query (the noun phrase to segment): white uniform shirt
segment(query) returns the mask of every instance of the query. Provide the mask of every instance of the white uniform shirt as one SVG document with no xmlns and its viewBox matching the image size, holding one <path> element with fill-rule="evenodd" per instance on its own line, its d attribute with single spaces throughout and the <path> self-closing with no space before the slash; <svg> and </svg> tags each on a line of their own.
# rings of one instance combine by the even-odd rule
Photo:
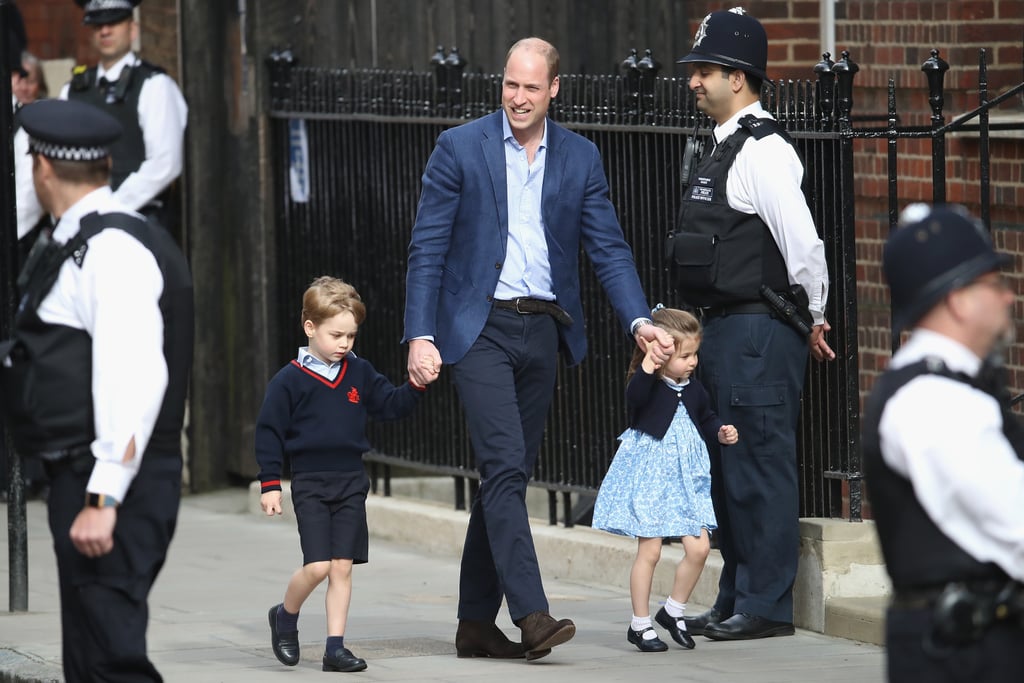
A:
<svg viewBox="0 0 1024 683">
<path fill-rule="evenodd" d="M 13 137 L 13 148 L 15 175 L 17 219 L 17 236 L 19 240 L 30 232 L 42 217 L 43 211 L 36 194 L 33 181 L 32 168 L 32 159 L 28 152 L 28 133 L 20 127 Z"/>
<path fill-rule="evenodd" d="M 933 523 L 967 553 L 980 562 L 994 562 L 1015 579 L 1024 581 L 1024 466 L 1002 432 L 1002 416 L 995 398 L 962 382 L 936 375 L 919 376 L 898 390 L 885 405 L 879 425 L 881 452 L 886 465 L 911 481 L 918 500 Z M 940 358 L 950 370 L 976 377 L 982 361 L 962 345 L 942 335 L 926 330 L 916 330 L 907 344 L 894 355 L 890 367 L 901 368 L 929 356 Z"/>
<path fill-rule="evenodd" d="M 158 195 L 175 179 L 182 173 L 183 144 L 188 112 L 187 105 L 176 83 L 166 74 L 158 73 L 145 80 L 139 93 L 138 117 L 145 146 L 145 159 L 138 169 L 127 177 L 117 189 L 115 196 L 124 205 L 135 210 L 141 209 Z M 125 66 L 138 64 L 139 59 L 133 52 L 129 52 L 107 71 L 102 64 L 97 67 L 96 79 L 105 77 L 111 82 L 118 80 Z M 64 84 L 59 98 L 67 99 L 70 84 Z"/>
<path fill-rule="evenodd" d="M 801 188 L 804 169 L 793 147 L 779 135 L 770 135 L 762 139 L 749 138 L 738 153 L 727 177 L 727 199 L 730 207 L 745 214 L 756 214 L 766 223 L 786 263 L 790 284 L 800 284 L 806 292 L 814 325 L 824 322 L 824 310 L 828 293 L 828 275 L 823 243 L 818 235 Z M 762 118 L 771 118 L 758 101 L 739 111 L 727 121 L 713 129 L 714 141 L 719 144 L 739 128 L 739 119 L 749 114 Z"/>
<path fill-rule="evenodd" d="M 92 391 L 96 438 L 90 446 L 96 462 L 86 490 L 123 501 L 141 461 L 161 407 L 168 380 L 167 365 L 163 354 L 164 326 L 158 302 L 163 290 L 163 277 L 153 254 L 132 236 L 120 229 L 107 229 L 90 239 L 81 268 L 71 258 L 64 262 L 54 285 L 39 307 L 38 316 L 45 322 L 85 330 L 92 338 Z M 91 191 L 62 215 L 53 232 L 54 240 L 64 244 L 79 232 L 79 219 L 93 212 L 131 212 L 114 198 L 109 187 Z M 122 462 L 131 439 L 135 440 L 135 458 Z"/>
</svg>

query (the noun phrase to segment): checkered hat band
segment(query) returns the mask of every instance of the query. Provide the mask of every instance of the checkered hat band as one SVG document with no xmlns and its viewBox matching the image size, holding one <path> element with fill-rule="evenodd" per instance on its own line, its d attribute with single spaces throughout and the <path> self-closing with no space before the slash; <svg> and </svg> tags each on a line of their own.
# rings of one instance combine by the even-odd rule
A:
<svg viewBox="0 0 1024 683">
<path fill-rule="evenodd" d="M 83 9 L 87 12 L 94 12 L 106 10 L 133 10 L 134 4 L 128 0 L 90 0 Z"/>
<path fill-rule="evenodd" d="M 29 137 L 29 152 L 40 154 L 49 158 L 66 161 L 92 161 L 102 159 L 110 155 L 108 148 L 101 146 L 72 146 L 47 142 Z"/>
</svg>

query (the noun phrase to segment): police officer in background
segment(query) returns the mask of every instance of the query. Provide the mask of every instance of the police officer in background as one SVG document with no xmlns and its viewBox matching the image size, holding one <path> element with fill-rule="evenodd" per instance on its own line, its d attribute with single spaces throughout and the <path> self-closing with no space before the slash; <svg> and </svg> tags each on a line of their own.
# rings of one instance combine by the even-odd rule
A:
<svg viewBox="0 0 1024 683">
<path fill-rule="evenodd" d="M 890 237 L 883 251 L 883 267 L 891 292 L 895 332 L 913 327 L 909 341 L 899 349 L 869 395 L 863 426 L 863 460 L 877 529 L 894 592 L 885 624 L 889 681 L 1020 682 L 1024 640 L 1024 599 L 1019 582 L 1024 580 L 1024 444 L 1018 418 L 1009 413 L 1004 384 L 995 369 L 1011 336 L 1014 295 L 998 270 L 1012 259 L 995 251 L 984 228 L 959 207 L 914 205 L 905 212 L 906 221 Z"/>
<path fill-rule="evenodd" d="M 186 128 L 188 109 L 178 86 L 161 68 L 140 59 L 131 49 L 138 35 L 138 25 L 133 18 L 133 10 L 142 0 L 75 0 L 84 10 L 84 23 L 92 29 L 92 43 L 99 56 L 99 64 L 94 68 L 75 67 L 72 79 L 62 90 L 60 98 L 78 100 L 103 108 L 120 122 L 124 132 L 111 151 L 113 162 L 111 184 L 119 201 L 129 208 L 140 212 L 174 232 L 178 229 L 174 200 L 168 193 L 182 170 L 184 132 Z"/>
<path fill-rule="evenodd" d="M 711 457 L 712 497 L 719 527 L 716 535 L 724 563 L 713 609 L 683 621 L 690 632 L 721 640 L 740 640 L 794 634 L 792 592 L 797 570 L 799 545 L 796 436 L 808 351 L 818 360 L 835 358 L 823 335 L 830 328 L 824 316 L 829 282 L 823 247 L 801 189 L 803 166 L 786 132 L 760 105 L 761 85 L 766 78 L 767 38 L 762 24 L 739 8 L 708 13 L 698 28 L 692 49 L 680 62 L 688 64 L 697 108 L 715 122 L 707 152 L 696 167 L 684 196 L 674 238 L 673 272 L 683 301 L 698 310 L 705 326 L 699 373 L 721 418 L 747 436 L 723 456 L 716 448 Z"/>
<path fill-rule="evenodd" d="M 22 107 L 18 117 L 29 138 L 34 183 L 40 201 L 56 222 L 51 236 L 45 231 L 30 253 L 18 282 L 20 299 L 12 338 L 0 347 L 0 398 L 16 452 L 42 460 L 50 478 L 49 519 L 59 569 L 64 674 L 67 681 L 161 681 L 146 653 L 147 596 L 163 563 L 175 528 L 182 477 L 181 433 L 193 344 L 193 298 L 188 264 L 168 232 L 152 224 L 117 200 L 109 186 L 109 148 L 121 133 L 121 126 L 105 112 L 79 101 L 45 100 Z"/>
</svg>

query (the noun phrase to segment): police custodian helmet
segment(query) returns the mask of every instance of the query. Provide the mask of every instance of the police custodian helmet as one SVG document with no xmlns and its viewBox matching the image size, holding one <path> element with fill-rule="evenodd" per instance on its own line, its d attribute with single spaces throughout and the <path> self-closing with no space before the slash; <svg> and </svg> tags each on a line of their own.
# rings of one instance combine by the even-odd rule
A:
<svg viewBox="0 0 1024 683">
<path fill-rule="evenodd" d="M 966 286 L 985 273 L 996 271 L 1011 260 L 1009 255 L 996 252 L 983 225 L 969 215 L 964 207 L 957 205 L 938 205 L 933 208 L 923 204 L 914 204 L 905 209 L 900 226 L 890 236 L 883 250 L 883 270 L 890 287 L 894 326 L 897 333 L 913 325 L 948 293 Z"/>
<path fill-rule="evenodd" d="M 131 17 L 134 7 L 140 4 L 141 0 L 75 0 L 76 3 L 84 9 L 83 23 L 97 25 L 115 24 Z"/>
<path fill-rule="evenodd" d="M 762 80 L 767 80 L 767 36 L 762 24 L 740 7 L 712 12 L 705 16 L 697 30 L 691 52 L 676 63 L 704 62 L 722 65 L 743 71 Z"/>
<path fill-rule="evenodd" d="M 18 120 L 29 136 L 29 151 L 55 160 L 88 162 L 106 158 L 109 154 L 109 147 L 122 135 L 122 126 L 113 116 L 95 106 L 76 100 L 44 99 L 24 106 L 17 113 Z"/>
</svg>

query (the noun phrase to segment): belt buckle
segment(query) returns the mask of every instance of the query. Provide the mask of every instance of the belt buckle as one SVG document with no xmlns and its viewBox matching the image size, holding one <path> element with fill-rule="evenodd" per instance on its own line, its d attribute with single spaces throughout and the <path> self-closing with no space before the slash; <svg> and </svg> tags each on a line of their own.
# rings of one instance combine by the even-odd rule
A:
<svg viewBox="0 0 1024 683">
<path fill-rule="evenodd" d="M 529 312 L 521 310 L 520 304 L 524 297 L 518 297 L 514 299 L 515 307 L 516 314 L 525 315 Z"/>
</svg>

